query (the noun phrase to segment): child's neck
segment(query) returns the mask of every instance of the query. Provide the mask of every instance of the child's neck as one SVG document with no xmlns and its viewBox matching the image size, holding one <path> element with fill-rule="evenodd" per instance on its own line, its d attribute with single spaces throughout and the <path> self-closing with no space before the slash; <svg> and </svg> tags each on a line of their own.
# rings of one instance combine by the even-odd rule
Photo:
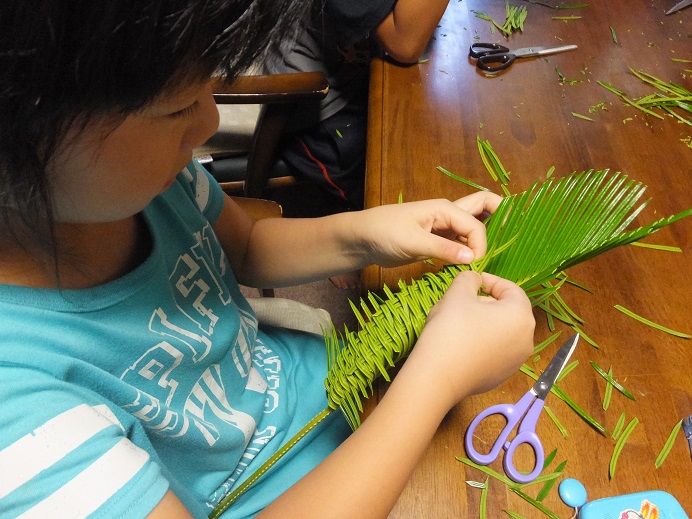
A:
<svg viewBox="0 0 692 519">
<path fill-rule="evenodd" d="M 122 221 L 92 224 L 56 224 L 56 239 L 61 252 L 56 263 L 50 252 L 34 246 L 22 246 L 3 243 L 0 247 L 2 254 L 0 261 L 0 283 L 42 288 L 83 289 L 100 285 L 121 277 L 134 269 L 145 260 L 151 250 L 151 240 L 146 223 L 141 215 L 135 215 Z"/>
</svg>

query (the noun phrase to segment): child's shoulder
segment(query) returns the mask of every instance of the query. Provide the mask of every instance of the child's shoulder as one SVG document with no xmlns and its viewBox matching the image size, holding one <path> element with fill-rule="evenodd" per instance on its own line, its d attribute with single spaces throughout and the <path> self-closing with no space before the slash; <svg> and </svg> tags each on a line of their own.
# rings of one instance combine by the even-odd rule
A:
<svg viewBox="0 0 692 519">
<path fill-rule="evenodd" d="M 145 444 L 137 445 L 128 435 L 136 425 L 127 421 L 127 415 L 118 410 L 116 405 L 83 388 L 69 383 L 70 374 L 60 378 L 57 374 L 23 364 L 0 361 L 0 466 L 13 468 L 0 477 L 0 510 L 13 517 L 25 514 L 41 517 L 51 517 L 57 508 L 67 502 L 74 509 L 107 507 L 120 517 L 144 516 L 160 501 L 168 486 Z"/>
</svg>

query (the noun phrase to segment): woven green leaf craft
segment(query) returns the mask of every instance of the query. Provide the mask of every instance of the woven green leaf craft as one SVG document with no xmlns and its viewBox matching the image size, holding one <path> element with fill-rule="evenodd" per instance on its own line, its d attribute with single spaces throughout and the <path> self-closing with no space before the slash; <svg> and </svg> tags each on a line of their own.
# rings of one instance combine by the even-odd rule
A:
<svg viewBox="0 0 692 519">
<path fill-rule="evenodd" d="M 351 303 L 361 326 L 361 331 L 333 332 L 327 339 L 329 370 L 325 383 L 330 409 L 341 408 L 352 427 L 358 427 L 363 398 L 372 395 L 372 383 L 379 377 L 389 380 L 388 370 L 409 354 L 422 329 L 429 311 L 442 296 L 456 274 L 463 269 L 486 271 L 511 280 L 520 285 L 535 302 L 544 294 L 543 286 L 566 269 L 613 248 L 636 241 L 692 213 L 691 209 L 633 230 L 625 230 L 649 202 L 638 203 L 647 187 L 622 175 L 605 170 L 584 172 L 559 179 L 551 179 L 524 192 L 504 199 L 497 211 L 487 222 L 489 254 L 468 266 L 446 266 L 436 273 L 425 273 L 421 279 L 409 283 L 399 282 L 399 290 L 395 293 L 385 287 L 385 300 L 370 293 L 366 301 L 361 300 L 359 309 Z"/>
<path fill-rule="evenodd" d="M 313 419 L 245 481 L 221 500 L 209 517 L 216 519 L 241 495 L 288 451 L 334 410 L 341 408 L 353 429 L 359 425 L 363 399 L 372 395 L 372 383 L 380 377 L 389 380 L 389 370 L 410 353 L 424 325 L 428 312 L 442 296 L 457 273 L 464 269 L 490 272 L 518 283 L 527 293 L 535 305 L 557 290 L 563 279 L 554 287 L 546 288 L 546 284 L 561 274 L 563 270 L 613 248 L 633 242 L 651 234 L 663 227 L 692 214 L 692 208 L 683 212 L 630 231 L 625 230 L 648 202 L 635 206 L 647 188 L 623 175 L 606 171 L 591 171 L 534 184 L 528 191 L 505 198 L 498 209 L 487 221 L 488 255 L 470 265 L 446 266 L 436 273 L 426 273 L 421 279 L 406 283 L 400 281 L 397 293 L 384 287 L 385 299 L 369 293 L 367 301 L 361 300 L 359 308 L 351 303 L 362 330 L 356 332 L 346 329 L 341 334 L 335 330 L 325 338 L 328 352 L 328 375 L 325 381 L 328 406 Z"/>
</svg>

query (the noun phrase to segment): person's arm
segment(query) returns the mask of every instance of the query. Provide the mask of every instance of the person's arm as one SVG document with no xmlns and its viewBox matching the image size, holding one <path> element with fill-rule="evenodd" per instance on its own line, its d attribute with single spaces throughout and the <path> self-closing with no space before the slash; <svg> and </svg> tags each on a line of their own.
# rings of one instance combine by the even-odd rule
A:
<svg viewBox="0 0 692 519">
<path fill-rule="evenodd" d="M 419 0 L 398 0 L 393 10 L 375 30 L 374 35 L 379 45 L 394 59 L 402 63 L 414 63 L 419 60 L 442 17 L 448 4 L 448 0 L 432 0 L 427 2 Z"/>
<path fill-rule="evenodd" d="M 383 519 L 387 517 L 446 413 L 464 397 L 491 389 L 516 371 L 532 350 L 534 322 L 530 303 L 521 288 L 511 282 L 486 274 L 482 277 L 472 272 L 463 272 L 458 276 L 441 301 L 434 308 L 412 354 L 404 364 L 379 404 L 356 431 L 324 461 L 258 515 L 258 519 L 288 518 Z M 481 280 L 490 297 L 477 295 Z"/>
<path fill-rule="evenodd" d="M 314 219 L 294 219 L 290 218 L 266 219 L 252 223 L 231 199 L 227 199 L 220 217 L 214 225 L 214 229 L 228 257 L 238 281 L 246 286 L 273 287 L 299 284 L 358 269 L 371 264 L 390 267 L 428 258 L 435 258 L 448 263 L 467 263 L 486 254 L 485 227 L 474 215 L 493 211 L 502 199 L 498 196 L 483 191 L 454 202 L 446 200 L 431 200 L 383 206 L 357 212 L 342 213 Z"/>
<path fill-rule="evenodd" d="M 163 498 L 150 514 L 147 515 L 147 519 L 193 519 L 193 517 L 184 505 L 174 493 L 173 491 L 169 490 L 164 496 Z"/>
</svg>

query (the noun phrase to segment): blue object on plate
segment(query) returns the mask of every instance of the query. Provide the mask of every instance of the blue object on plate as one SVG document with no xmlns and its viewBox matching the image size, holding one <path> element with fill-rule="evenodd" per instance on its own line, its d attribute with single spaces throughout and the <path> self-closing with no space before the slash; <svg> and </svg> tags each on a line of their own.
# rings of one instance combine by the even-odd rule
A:
<svg viewBox="0 0 692 519">
<path fill-rule="evenodd" d="M 578 480 L 571 478 L 567 478 L 561 482 L 558 488 L 560 497 L 565 504 L 575 508 L 579 508 L 585 505 L 587 501 L 587 493 L 583 484 Z"/>
</svg>

